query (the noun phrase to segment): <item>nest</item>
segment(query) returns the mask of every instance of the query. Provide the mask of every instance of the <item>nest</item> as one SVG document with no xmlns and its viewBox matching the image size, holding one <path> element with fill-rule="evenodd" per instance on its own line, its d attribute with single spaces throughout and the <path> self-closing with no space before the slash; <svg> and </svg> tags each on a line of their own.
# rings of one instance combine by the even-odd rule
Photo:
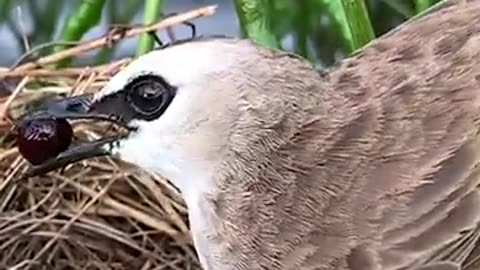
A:
<svg viewBox="0 0 480 270">
<path fill-rule="evenodd" d="M 8 68 L 0 70 L 0 79 L 17 81 L 14 93 L 0 95 L 0 107 L 3 113 L 0 117 L 0 269 L 181 269 L 201 269 L 193 246 L 188 224 L 186 207 L 178 191 L 164 178 L 141 170 L 112 157 L 101 157 L 79 162 L 45 175 L 26 178 L 20 177 L 30 166 L 17 151 L 14 139 L 9 133 L 11 126 L 9 119 L 13 119 L 48 98 L 59 94 L 68 95 L 98 91 L 112 75 L 132 60 L 125 59 L 103 66 L 54 70 L 45 67 L 48 63 L 92 49 L 122 38 L 148 31 L 153 27 L 162 28 L 213 13 L 215 7 L 207 7 L 167 18 L 153 26 L 132 29 L 120 36 L 106 37 L 80 44 L 63 52 L 20 65 L 14 69 Z M 73 124 L 75 135 L 80 140 L 91 140 L 115 131 L 109 125 L 99 124 L 94 126 L 90 123 L 80 121 Z"/>
</svg>

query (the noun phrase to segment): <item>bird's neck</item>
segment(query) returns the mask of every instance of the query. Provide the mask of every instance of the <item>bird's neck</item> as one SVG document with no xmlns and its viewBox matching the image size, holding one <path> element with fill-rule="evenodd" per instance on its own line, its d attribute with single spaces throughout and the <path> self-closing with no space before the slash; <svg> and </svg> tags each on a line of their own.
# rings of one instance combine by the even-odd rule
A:
<svg viewBox="0 0 480 270">
<path fill-rule="evenodd" d="M 364 217 L 358 217 L 359 207 L 354 205 L 355 194 L 349 194 L 350 190 L 362 190 L 348 173 L 354 169 L 362 155 L 348 152 L 351 148 L 344 148 L 344 136 L 362 137 L 366 134 L 351 134 L 349 127 L 358 121 L 358 112 L 353 103 L 345 98 L 322 77 L 315 73 L 305 71 L 305 76 L 297 75 L 303 80 L 297 84 L 275 90 L 283 91 L 281 95 L 261 90 L 250 103 L 253 108 L 242 111 L 229 142 L 228 150 L 222 154 L 222 165 L 215 168 L 207 182 L 214 185 L 186 196 L 195 244 L 203 266 L 208 269 L 291 269 L 308 268 L 310 257 L 315 256 L 315 269 L 328 269 L 334 264 L 346 264 L 344 260 L 355 243 L 357 220 L 363 223 Z"/>
<path fill-rule="evenodd" d="M 300 137 L 294 134 L 280 137 L 270 136 L 267 142 L 259 143 L 266 148 L 253 147 L 249 150 L 233 153 L 231 159 L 212 181 L 217 184 L 214 189 L 190 197 L 189 208 L 192 228 L 198 252 L 204 265 L 210 265 L 212 269 L 244 269 L 238 266 L 246 265 L 245 269 L 283 269 L 279 266 L 291 260 L 287 258 L 296 252 L 298 256 L 306 256 L 310 251 L 318 255 L 318 267 L 326 266 L 340 258 L 346 258 L 345 254 L 354 244 L 352 239 L 354 222 L 348 222 L 348 217 L 355 218 L 356 214 L 345 211 L 356 211 L 356 207 L 350 207 L 353 197 L 346 196 L 356 181 L 328 178 L 322 148 L 329 149 L 330 145 L 318 143 L 335 134 L 335 130 L 326 130 L 322 132 L 319 127 L 326 127 L 325 119 L 316 119 L 307 124 L 309 120 L 298 127 Z M 332 243 L 336 244 L 326 249 L 318 244 Z"/>
</svg>

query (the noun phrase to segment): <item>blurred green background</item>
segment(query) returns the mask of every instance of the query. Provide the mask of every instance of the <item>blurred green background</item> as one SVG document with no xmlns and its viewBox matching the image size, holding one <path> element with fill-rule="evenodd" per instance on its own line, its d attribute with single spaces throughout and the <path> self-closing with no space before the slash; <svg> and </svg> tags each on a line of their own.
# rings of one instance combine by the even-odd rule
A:
<svg viewBox="0 0 480 270">
<path fill-rule="evenodd" d="M 399 24 L 439 1 L 437 0 L 219 0 L 215 1 L 195 0 L 54 0 L 0 0 L 0 35 L 2 39 L 0 59 L 0 66 L 10 66 L 25 50 L 25 35 L 31 48 L 50 41 L 72 41 L 97 37 L 105 34 L 110 24 L 150 23 L 158 20 L 162 14 L 185 11 L 210 4 L 218 4 L 218 10 L 214 16 L 195 20 L 198 34 L 224 34 L 232 36 L 248 36 L 267 46 L 279 47 L 283 49 L 297 52 L 320 66 L 328 66 L 343 58 L 373 38 L 379 36 Z M 69 59 L 58 65 L 101 64 L 125 56 L 139 55 L 149 51 L 154 45 L 150 38 L 146 35 L 116 44 L 111 48 L 103 48 L 76 59 Z M 189 33 L 189 29 L 180 26 L 173 31 L 184 37 Z M 39 54 L 45 54 L 65 48 L 58 46 L 41 50 Z M 169 41 L 163 32 L 159 37 L 165 41 Z"/>
</svg>

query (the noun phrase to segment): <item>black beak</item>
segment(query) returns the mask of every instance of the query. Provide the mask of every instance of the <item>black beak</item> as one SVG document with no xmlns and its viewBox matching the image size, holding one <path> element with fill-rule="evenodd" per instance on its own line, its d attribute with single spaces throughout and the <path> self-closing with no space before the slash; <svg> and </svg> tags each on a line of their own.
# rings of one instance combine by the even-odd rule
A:
<svg viewBox="0 0 480 270">
<path fill-rule="evenodd" d="M 112 107 L 109 112 L 101 109 L 94 102 L 93 95 L 87 94 L 59 99 L 47 102 L 38 110 L 28 113 L 15 121 L 15 126 L 20 127 L 25 126 L 27 122 L 45 119 L 64 119 L 68 120 L 83 119 L 88 119 L 96 121 L 105 121 L 110 122 L 125 128 L 130 131 L 131 129 L 119 116 L 112 113 Z M 47 173 L 53 170 L 64 167 L 69 164 L 93 157 L 105 156 L 110 154 L 105 145 L 112 145 L 127 135 L 116 135 L 103 138 L 93 141 L 83 142 L 75 146 L 71 146 L 64 151 L 40 164 L 34 165 L 26 172 L 24 176 L 28 177 Z"/>
</svg>

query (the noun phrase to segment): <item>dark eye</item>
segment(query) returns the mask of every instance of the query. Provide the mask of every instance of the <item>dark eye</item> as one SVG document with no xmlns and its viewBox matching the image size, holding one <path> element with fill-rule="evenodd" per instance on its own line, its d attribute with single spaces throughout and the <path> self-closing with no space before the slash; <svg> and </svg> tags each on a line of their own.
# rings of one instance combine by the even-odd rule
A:
<svg viewBox="0 0 480 270">
<path fill-rule="evenodd" d="M 156 118 L 164 112 L 170 103 L 174 96 L 175 89 L 163 80 L 161 77 L 153 75 L 145 75 L 135 78 L 126 88 L 127 92 L 126 99 L 127 97 L 127 102 L 132 109 L 143 118 L 147 119 L 152 118 Z"/>
</svg>

